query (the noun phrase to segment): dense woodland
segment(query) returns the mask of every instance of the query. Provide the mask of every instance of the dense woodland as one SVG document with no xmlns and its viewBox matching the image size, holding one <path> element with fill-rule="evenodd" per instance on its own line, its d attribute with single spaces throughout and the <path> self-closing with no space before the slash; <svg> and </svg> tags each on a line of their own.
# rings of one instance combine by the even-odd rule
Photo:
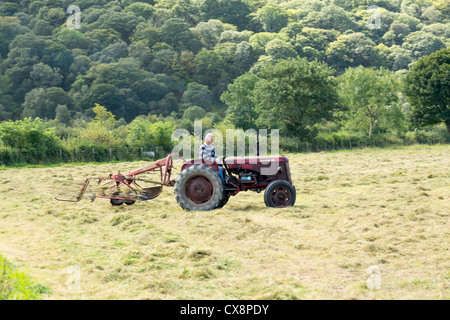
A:
<svg viewBox="0 0 450 320">
<path fill-rule="evenodd" d="M 0 2 L 0 148 L 9 160 L 2 163 L 14 162 L 14 151 L 31 152 L 33 159 L 62 151 L 68 154 L 80 148 L 152 148 L 156 146 L 171 148 L 170 135 L 174 128 L 183 128 L 192 132 L 194 120 L 202 120 L 203 129 L 250 128 L 280 128 L 283 148 L 294 151 L 303 142 L 329 142 L 382 140 L 394 143 L 407 140 L 413 142 L 432 137 L 439 142 L 446 138 L 450 122 L 449 99 L 450 75 L 450 4 L 448 0 L 233 0 L 18 0 Z M 430 101 L 413 96 L 421 79 L 409 75 L 419 59 L 432 55 L 438 69 L 446 65 L 440 72 L 441 85 L 440 99 L 443 104 L 439 115 L 415 111 L 415 107 Z M 72 28 L 76 12 L 68 8 L 74 5 L 80 8 L 80 29 Z"/>
</svg>

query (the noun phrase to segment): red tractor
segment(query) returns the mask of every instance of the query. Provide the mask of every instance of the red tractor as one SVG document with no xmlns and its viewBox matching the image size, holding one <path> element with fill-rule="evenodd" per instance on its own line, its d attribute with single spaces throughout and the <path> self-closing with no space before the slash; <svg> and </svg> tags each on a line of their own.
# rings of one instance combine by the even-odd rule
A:
<svg viewBox="0 0 450 320">
<path fill-rule="evenodd" d="M 161 192 L 163 186 L 174 186 L 175 199 L 184 210 L 212 210 L 223 207 L 231 197 L 242 191 L 252 190 L 259 193 L 265 189 L 264 198 L 266 206 L 282 208 L 295 205 L 296 191 L 293 185 L 290 171 L 288 158 L 284 156 L 267 156 L 223 158 L 224 177 L 220 177 L 218 163 L 208 163 L 201 159 L 187 161 L 177 154 L 169 154 L 166 158 L 124 175 L 120 173 L 110 175 L 106 177 L 93 177 L 86 179 L 85 183 L 75 199 L 56 199 L 62 201 L 77 202 L 81 200 L 86 191 L 91 180 L 98 180 L 98 192 L 91 197 L 92 202 L 96 198 L 109 198 L 112 205 L 133 205 L 138 199 L 143 201 L 156 198 Z M 184 161 L 179 176 L 174 180 L 170 179 L 173 166 L 173 156 L 178 156 Z M 157 181 L 140 178 L 139 175 L 151 171 L 159 171 L 161 180 Z M 155 187 L 143 187 L 142 183 L 151 183 L 160 185 Z"/>
</svg>

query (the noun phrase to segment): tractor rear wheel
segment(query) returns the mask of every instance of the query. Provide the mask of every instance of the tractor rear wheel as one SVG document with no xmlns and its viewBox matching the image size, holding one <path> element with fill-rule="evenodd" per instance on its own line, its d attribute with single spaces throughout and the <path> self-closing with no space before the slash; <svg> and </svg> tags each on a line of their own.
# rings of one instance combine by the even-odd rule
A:
<svg viewBox="0 0 450 320">
<path fill-rule="evenodd" d="M 294 187 L 286 181 L 282 180 L 278 180 L 270 183 L 267 187 L 265 191 L 264 198 L 266 206 L 271 207 L 276 207 L 281 208 L 295 205 L 294 204 L 296 199 L 296 191 Z"/>
<path fill-rule="evenodd" d="M 175 197 L 179 205 L 186 211 L 195 210 L 212 210 L 219 207 L 225 195 L 224 190 L 224 186 L 221 178 L 215 170 L 205 165 L 192 165 L 180 173 L 175 182 L 174 191 Z"/>
<path fill-rule="evenodd" d="M 228 201 L 231 195 L 229 193 L 225 193 L 223 198 L 221 202 L 219 204 L 217 208 L 219 209 L 223 207 Z"/>
</svg>

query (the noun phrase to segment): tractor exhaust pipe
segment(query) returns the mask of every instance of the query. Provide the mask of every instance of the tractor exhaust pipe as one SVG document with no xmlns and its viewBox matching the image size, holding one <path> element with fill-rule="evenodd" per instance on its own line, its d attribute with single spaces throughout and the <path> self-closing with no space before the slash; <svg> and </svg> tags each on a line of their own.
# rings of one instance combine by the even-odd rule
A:
<svg viewBox="0 0 450 320">
<path fill-rule="evenodd" d="M 261 155 L 260 154 L 260 150 L 259 139 L 259 129 L 257 132 L 257 156 Z"/>
</svg>

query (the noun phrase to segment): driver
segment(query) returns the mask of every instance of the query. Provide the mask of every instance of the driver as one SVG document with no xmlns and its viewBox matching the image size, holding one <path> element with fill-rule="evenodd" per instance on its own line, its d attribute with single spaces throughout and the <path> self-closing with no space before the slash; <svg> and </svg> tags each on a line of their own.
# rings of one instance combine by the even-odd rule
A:
<svg viewBox="0 0 450 320">
<path fill-rule="evenodd" d="M 217 163 L 218 157 L 216 156 L 215 149 L 212 145 L 212 143 L 214 140 L 214 135 L 211 133 L 207 133 L 205 137 L 205 141 L 199 150 L 199 157 L 208 163 L 214 162 L 218 164 L 219 171 L 219 175 L 220 175 L 222 179 L 224 179 L 224 175 L 222 165 Z"/>
</svg>

